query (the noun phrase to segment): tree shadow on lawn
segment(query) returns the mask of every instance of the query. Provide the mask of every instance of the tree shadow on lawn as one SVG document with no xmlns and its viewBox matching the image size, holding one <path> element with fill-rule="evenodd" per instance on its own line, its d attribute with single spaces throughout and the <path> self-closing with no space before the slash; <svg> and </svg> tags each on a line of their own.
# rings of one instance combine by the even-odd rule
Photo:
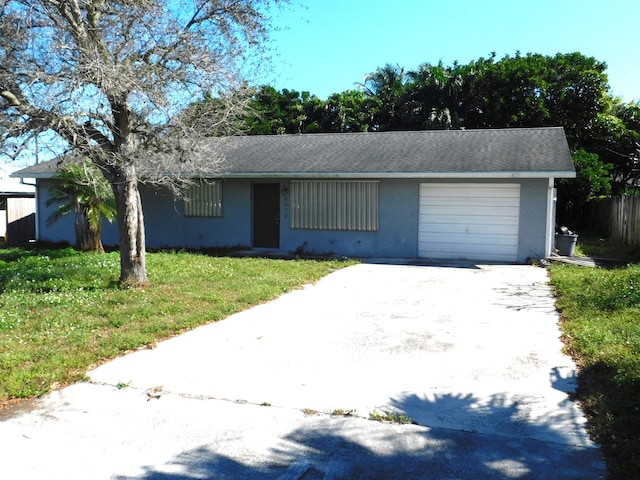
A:
<svg viewBox="0 0 640 480">
<path fill-rule="evenodd" d="M 227 445 L 206 445 L 181 453 L 160 467 L 144 467 L 145 473 L 136 477 L 115 476 L 118 480 L 139 479 L 153 480 L 224 479 L 251 478 L 288 480 L 343 479 L 542 479 L 556 478 L 582 480 L 603 478 L 605 473 L 598 449 L 567 445 L 566 438 L 555 424 L 556 419 L 528 423 L 522 420 L 518 403 L 506 401 L 504 396 L 496 395 L 488 400 L 469 395 L 444 394 L 428 399 L 408 395 L 393 402 L 393 409 L 417 420 L 442 416 L 456 416 L 462 424 L 478 424 L 476 432 L 411 424 L 404 425 L 378 422 L 360 418 L 323 415 L 304 418 L 296 428 L 283 438 L 274 438 L 274 445 L 265 452 L 247 452 L 241 439 L 235 450 Z M 506 421 L 505 431 L 491 434 L 480 426 L 485 422 L 491 422 L 494 416 Z"/>
<path fill-rule="evenodd" d="M 13 262 L 25 259 L 25 258 L 46 256 L 53 259 L 70 257 L 79 255 L 83 253 L 66 244 L 58 244 L 54 245 L 42 244 L 34 244 L 33 246 L 0 248 L 0 260 L 6 262 Z"/>
<path fill-rule="evenodd" d="M 615 366 L 608 365 L 603 362 L 599 362 L 581 369 L 578 381 L 578 387 L 575 397 L 582 405 L 589 420 L 589 428 L 592 435 L 602 446 L 610 472 L 610 479 L 623 480 L 640 478 L 640 382 L 632 378 L 625 378 Z"/>
</svg>

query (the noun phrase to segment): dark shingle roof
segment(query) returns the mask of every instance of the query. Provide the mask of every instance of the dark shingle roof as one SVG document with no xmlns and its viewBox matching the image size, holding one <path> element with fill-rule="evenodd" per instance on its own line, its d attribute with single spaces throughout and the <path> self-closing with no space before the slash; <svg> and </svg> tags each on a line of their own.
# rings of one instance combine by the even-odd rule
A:
<svg viewBox="0 0 640 480">
<path fill-rule="evenodd" d="M 64 162 L 59 159 L 54 159 L 49 161 L 44 162 L 16 171 L 11 174 L 11 177 L 26 178 L 48 178 L 55 175 L 59 166 Z"/>
<path fill-rule="evenodd" d="M 203 151 L 223 151 L 222 175 L 229 177 L 464 177 L 472 176 L 501 177 L 575 177 L 574 166 L 563 129 L 559 127 L 540 128 L 434 131 L 320 134 L 228 137 L 223 139 L 208 139 Z M 26 170 L 47 176 L 56 168 L 43 164 Z M 29 176 L 23 169 L 20 176 Z"/>
</svg>

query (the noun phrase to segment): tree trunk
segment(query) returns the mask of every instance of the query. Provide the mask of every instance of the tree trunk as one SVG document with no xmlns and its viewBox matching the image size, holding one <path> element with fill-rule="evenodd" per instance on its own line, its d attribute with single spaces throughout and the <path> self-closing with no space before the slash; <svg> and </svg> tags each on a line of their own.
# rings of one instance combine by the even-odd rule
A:
<svg viewBox="0 0 640 480">
<path fill-rule="evenodd" d="M 120 282 L 127 285 L 138 286 L 146 285 L 148 281 L 146 269 L 146 256 L 144 222 L 141 200 L 138 188 L 137 177 L 134 166 L 126 166 L 119 173 L 120 181 L 112 183 L 116 202 L 118 227 L 119 231 L 120 261 L 121 272 L 120 277 Z"/>
<path fill-rule="evenodd" d="M 101 219 L 98 223 L 97 230 L 91 232 L 91 250 L 98 253 L 105 253 L 104 247 L 101 240 L 101 234 L 102 232 Z"/>
<path fill-rule="evenodd" d="M 451 129 L 455 130 L 459 130 L 460 128 L 460 121 L 458 112 L 454 109 L 450 109 L 451 115 Z"/>
<path fill-rule="evenodd" d="M 88 251 L 91 247 L 91 237 L 88 225 L 87 217 L 81 204 L 75 204 L 75 226 L 76 248 L 82 251 Z"/>
</svg>

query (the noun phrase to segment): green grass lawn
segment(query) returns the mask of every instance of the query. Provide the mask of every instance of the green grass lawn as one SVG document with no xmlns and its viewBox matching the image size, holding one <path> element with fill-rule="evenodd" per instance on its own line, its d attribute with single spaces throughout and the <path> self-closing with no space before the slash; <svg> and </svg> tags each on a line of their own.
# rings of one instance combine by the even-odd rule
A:
<svg viewBox="0 0 640 480">
<path fill-rule="evenodd" d="M 147 264 L 151 285 L 143 289 L 126 288 L 119 285 L 119 258 L 117 253 L 102 254 L 82 253 L 70 248 L 45 250 L 0 249 L 0 406 L 7 400 L 41 395 L 57 385 L 62 385 L 82 379 L 90 366 L 200 325 L 219 320 L 231 314 L 276 297 L 302 285 L 316 281 L 323 276 L 349 263 L 335 261 L 277 260 L 258 258 L 233 258 L 184 253 L 148 253 Z"/>
<path fill-rule="evenodd" d="M 579 235 L 575 253 L 578 256 L 589 256 L 597 258 L 624 259 L 631 261 L 640 261 L 640 248 L 618 243 L 609 239 L 603 238 L 595 234 L 589 234 Z"/>
<path fill-rule="evenodd" d="M 117 253 L 101 254 L 82 253 L 68 248 L 47 250 L 1 249 L 0 257 L 0 405 L 7 400 L 41 395 L 57 385 L 62 385 L 82 379 L 91 366 L 131 350 L 150 345 L 188 329 L 217 320 L 311 282 L 350 263 L 303 260 L 216 257 L 186 253 L 149 253 L 147 261 L 151 285 L 141 290 L 118 286 L 119 262 Z M 553 263 L 548 270 L 557 292 L 565 344 L 580 366 L 579 389 L 576 396 L 587 414 L 592 435 L 603 447 L 613 479 L 640 478 L 640 264 L 611 270 Z M 583 245 L 584 253 L 590 255 L 589 245 Z"/>
<path fill-rule="evenodd" d="M 640 479 L 640 264 L 631 264 L 624 268 L 612 269 L 592 268 L 561 264 L 554 264 L 548 269 L 558 297 L 557 304 L 562 316 L 561 326 L 567 351 L 574 357 L 579 366 L 578 391 L 576 396 L 589 420 L 590 433 L 602 446 L 612 479 Z M 618 258 L 622 256 L 597 244 L 598 254 Z M 588 244 L 583 247 L 587 255 L 595 255 Z"/>
</svg>

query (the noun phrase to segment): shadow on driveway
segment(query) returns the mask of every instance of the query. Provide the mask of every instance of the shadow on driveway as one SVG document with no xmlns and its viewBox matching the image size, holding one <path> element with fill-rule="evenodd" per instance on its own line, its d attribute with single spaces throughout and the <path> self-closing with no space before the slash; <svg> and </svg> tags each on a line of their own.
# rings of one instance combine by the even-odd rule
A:
<svg viewBox="0 0 640 480">
<path fill-rule="evenodd" d="M 495 435 L 460 431 L 450 429 L 376 422 L 372 420 L 324 415 L 309 415 L 304 426 L 294 430 L 272 449 L 266 461 L 256 458 L 253 464 L 219 453 L 206 446 L 183 452 L 160 467 L 147 467 L 141 476 L 115 476 L 119 480 L 170 480 L 259 478 L 284 480 L 361 479 L 545 479 L 554 478 L 584 480 L 605 477 L 597 449 L 568 447 L 564 436 L 558 435 L 553 426 L 553 419 L 537 425 L 523 423 L 516 405 L 511 404 L 499 395 L 493 397 L 489 405 L 479 408 L 482 399 L 469 395 L 446 395 L 427 400 L 411 395 L 394 401 L 394 411 L 416 418 L 428 411 L 454 411 L 470 417 L 497 416 L 510 418 L 517 428 L 524 426 L 526 435 L 511 438 L 509 442 Z M 545 437 L 548 441 L 538 441 L 534 437 Z M 358 429 L 365 434 L 361 437 L 356 436 Z"/>
</svg>

